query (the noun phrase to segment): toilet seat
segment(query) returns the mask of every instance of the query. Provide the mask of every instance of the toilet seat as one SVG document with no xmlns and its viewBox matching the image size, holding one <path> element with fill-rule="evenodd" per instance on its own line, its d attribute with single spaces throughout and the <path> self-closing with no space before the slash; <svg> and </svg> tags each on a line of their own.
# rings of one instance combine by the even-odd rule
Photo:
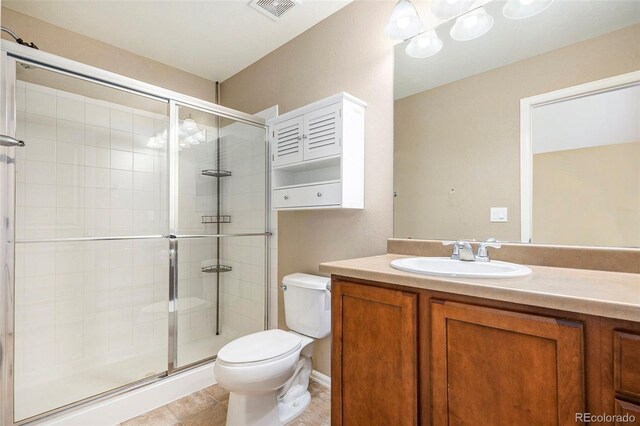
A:
<svg viewBox="0 0 640 426">
<path fill-rule="evenodd" d="M 230 366 L 234 365 L 238 366 L 255 365 L 269 362 L 273 362 L 286 357 L 295 352 L 299 352 L 302 346 L 303 340 L 301 336 L 278 329 L 273 329 L 255 333 L 244 336 L 233 341 L 224 346 L 219 352 L 216 360 Z"/>
</svg>

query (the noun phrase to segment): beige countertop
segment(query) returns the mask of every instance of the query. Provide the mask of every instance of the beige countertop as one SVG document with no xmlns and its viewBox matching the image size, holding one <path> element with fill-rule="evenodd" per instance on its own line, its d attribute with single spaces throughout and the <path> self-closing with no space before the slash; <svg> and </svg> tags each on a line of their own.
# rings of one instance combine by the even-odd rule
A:
<svg viewBox="0 0 640 426">
<path fill-rule="evenodd" d="M 446 292 L 555 309 L 606 317 L 640 322 L 640 274 L 528 265 L 534 271 L 530 276 L 521 278 L 466 278 L 429 276 L 400 271 L 392 268 L 389 263 L 395 259 L 415 256 L 392 254 L 323 263 L 320 266 L 320 272 L 329 274 L 387 283 L 422 289 Z"/>
</svg>

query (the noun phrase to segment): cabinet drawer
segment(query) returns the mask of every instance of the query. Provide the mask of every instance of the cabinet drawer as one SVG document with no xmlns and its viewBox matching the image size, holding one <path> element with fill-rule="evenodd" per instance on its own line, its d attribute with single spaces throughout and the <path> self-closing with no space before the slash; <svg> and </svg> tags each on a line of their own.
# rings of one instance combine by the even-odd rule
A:
<svg viewBox="0 0 640 426">
<path fill-rule="evenodd" d="M 625 425 L 629 426 L 636 425 L 640 425 L 640 405 L 634 404 L 623 400 L 615 399 L 615 415 L 621 417 L 616 417 L 615 422 L 615 426 L 620 426 Z"/>
<path fill-rule="evenodd" d="M 619 331 L 614 331 L 614 381 L 615 391 L 632 396 L 640 399 L 640 335 L 632 334 Z"/>
<path fill-rule="evenodd" d="M 278 189 L 273 191 L 273 198 L 272 203 L 274 208 L 286 208 L 341 205 L 341 183 L 334 183 L 332 184 L 313 185 L 287 189 Z"/>
</svg>

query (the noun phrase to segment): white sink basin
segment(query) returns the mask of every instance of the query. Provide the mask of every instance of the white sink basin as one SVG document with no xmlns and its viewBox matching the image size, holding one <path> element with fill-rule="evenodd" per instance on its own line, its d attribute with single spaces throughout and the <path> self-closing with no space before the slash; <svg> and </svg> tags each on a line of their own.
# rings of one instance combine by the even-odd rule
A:
<svg viewBox="0 0 640 426">
<path fill-rule="evenodd" d="M 399 270 L 421 274 L 441 276 L 483 278 L 511 278 L 528 276 L 532 273 L 531 269 L 525 266 L 505 262 L 497 261 L 483 262 L 454 260 L 447 257 L 416 257 L 412 258 L 404 258 L 391 261 L 391 267 Z"/>
</svg>

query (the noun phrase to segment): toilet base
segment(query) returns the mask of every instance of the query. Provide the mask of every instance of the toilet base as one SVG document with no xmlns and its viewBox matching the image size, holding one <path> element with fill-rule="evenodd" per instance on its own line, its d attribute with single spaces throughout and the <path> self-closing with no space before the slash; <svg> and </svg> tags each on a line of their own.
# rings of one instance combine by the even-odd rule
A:
<svg viewBox="0 0 640 426">
<path fill-rule="evenodd" d="M 285 424 L 289 422 L 298 416 L 309 406 L 311 398 L 310 394 L 307 390 L 306 392 L 295 399 L 291 401 L 278 403 L 278 413 L 281 424 Z"/>
<path fill-rule="evenodd" d="M 277 391 L 260 394 L 244 394 L 233 392 L 230 393 L 226 423 L 227 426 L 282 425 L 279 418 L 277 399 Z"/>
</svg>

